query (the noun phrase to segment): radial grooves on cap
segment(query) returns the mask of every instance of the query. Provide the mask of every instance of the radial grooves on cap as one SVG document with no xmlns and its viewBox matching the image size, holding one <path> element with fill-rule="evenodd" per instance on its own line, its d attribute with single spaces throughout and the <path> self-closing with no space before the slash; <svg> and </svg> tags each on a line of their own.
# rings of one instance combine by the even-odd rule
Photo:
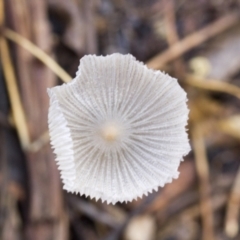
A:
<svg viewBox="0 0 240 240">
<path fill-rule="evenodd" d="M 105 57 L 92 55 L 83 57 L 75 79 L 69 84 L 54 88 L 50 95 L 49 127 L 53 146 L 57 155 L 57 159 L 64 184 L 68 190 L 75 191 L 90 197 L 113 203 L 131 200 L 153 191 L 178 177 L 178 167 L 184 156 L 189 152 L 190 148 L 187 134 L 185 129 L 188 117 L 187 99 L 186 94 L 175 79 L 159 71 L 154 71 L 149 69 L 130 55 L 113 54 Z M 104 136 L 100 134 L 103 126 L 113 126 L 120 131 L 115 133 L 110 127 Z M 57 138 L 61 140 L 57 143 Z"/>
<path fill-rule="evenodd" d="M 74 191 L 74 187 L 76 174 L 75 167 L 73 149 L 73 144 L 69 128 L 68 128 L 66 120 L 63 115 L 57 99 L 55 94 L 52 90 L 48 89 L 48 93 L 50 98 L 50 106 L 48 115 L 48 119 L 50 138 L 51 144 L 54 149 L 54 153 L 56 154 L 56 161 L 61 174 L 61 177 L 64 185 L 64 189 L 70 191 Z"/>
</svg>

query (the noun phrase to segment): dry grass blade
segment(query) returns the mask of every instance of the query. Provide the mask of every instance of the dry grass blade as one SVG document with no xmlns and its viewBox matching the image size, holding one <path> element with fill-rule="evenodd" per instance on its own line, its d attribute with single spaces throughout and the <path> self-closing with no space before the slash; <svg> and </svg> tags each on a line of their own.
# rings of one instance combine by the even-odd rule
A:
<svg viewBox="0 0 240 240">
<path fill-rule="evenodd" d="M 204 142 L 202 127 L 201 128 L 200 124 L 194 126 L 192 133 L 193 146 L 194 150 L 195 157 L 196 169 L 199 179 L 200 203 L 200 209 L 203 227 L 202 239 L 205 240 L 213 240 L 215 239 L 213 225 L 214 227 L 213 211 L 210 196 L 209 170 L 209 169 Z"/>
<path fill-rule="evenodd" d="M 240 16 L 238 12 L 234 12 L 230 13 L 204 28 L 186 37 L 182 40 L 176 43 L 169 48 L 163 52 L 154 57 L 147 62 L 147 67 L 155 69 L 159 69 L 169 62 L 177 58 L 186 52 L 195 47 L 201 44 L 211 38 L 224 31 L 239 22 L 239 18 Z"/>
<path fill-rule="evenodd" d="M 4 36 L 10 40 L 18 44 L 27 50 L 33 55 L 41 61 L 55 73 L 62 81 L 67 83 L 68 82 L 72 79 L 70 75 L 64 70 L 50 57 L 43 51 L 31 42 L 17 33 L 9 29 L 5 29 L 4 32 Z M 28 151 L 35 152 L 39 151 L 48 141 L 49 143 L 49 135 L 48 131 L 46 131 L 36 140 L 32 143 L 31 144 L 27 144 L 25 147 Z"/>
<path fill-rule="evenodd" d="M 10 55 L 8 47 L 6 40 L 2 37 L 1 36 L 0 40 L 1 58 L 3 67 L 3 71 L 5 76 L 7 89 L 8 91 L 11 104 L 12 108 L 12 112 L 15 125 L 16 126 L 20 141 L 21 141 L 22 148 L 26 150 L 28 146 L 30 141 L 29 138 L 29 134 L 26 119 L 20 97 L 16 81 L 16 79 L 12 63 L 10 57 Z"/>
<path fill-rule="evenodd" d="M 16 77 L 14 71 L 13 65 L 11 59 L 9 50 L 7 42 L 4 37 L 0 36 L 0 57 L 2 64 L 3 68 L 3 72 L 5 76 L 6 84 L 11 104 L 13 117 L 21 144 L 22 147 L 25 151 L 30 142 L 28 129 L 25 115 L 21 101 L 20 96 L 17 85 Z M 5 16 L 4 11 L 4 1 L 2 0 L 0 2 L 0 27 L 2 31 Z"/>
<path fill-rule="evenodd" d="M 70 81 L 72 79 L 70 75 L 63 69 L 50 57 L 43 51 L 31 42 L 17 33 L 9 29 L 5 29 L 4 32 L 4 36 L 10 40 L 18 44 L 27 50 L 34 56 L 41 61 L 55 73 L 62 81 L 66 83 Z M 48 131 L 45 131 L 39 138 L 33 142 L 26 144 L 24 148 L 29 151 L 34 152 L 36 152 L 40 150 L 45 144 L 49 142 L 49 135 Z"/>
<path fill-rule="evenodd" d="M 187 75 L 185 78 L 185 82 L 189 85 L 202 89 L 213 91 L 221 92 L 229 94 L 235 96 L 235 97 L 240 98 L 240 88 L 229 83 L 216 80 L 208 79 L 209 80 L 202 79 L 196 76 L 192 75 Z"/>
<path fill-rule="evenodd" d="M 12 30 L 8 29 L 5 29 L 4 32 L 4 36 L 8 39 L 18 44 L 27 50 L 34 56 L 41 61 L 55 73 L 62 81 L 67 83 L 68 82 L 72 79 L 70 75 L 63 69 L 50 57 L 43 51 L 38 47 L 28 40 Z"/>
<path fill-rule="evenodd" d="M 0 29 L 3 25 L 3 24 L 5 16 L 3 15 L 5 15 L 4 12 L 4 4 L 3 0 L 1 0 L 0 3 Z"/>
<path fill-rule="evenodd" d="M 239 225 L 238 221 L 239 217 L 240 195 L 240 166 L 238 170 L 238 171 L 230 196 L 227 206 L 227 209 L 225 223 L 225 231 L 226 235 L 230 238 L 232 238 L 236 237 L 239 231 Z"/>
</svg>

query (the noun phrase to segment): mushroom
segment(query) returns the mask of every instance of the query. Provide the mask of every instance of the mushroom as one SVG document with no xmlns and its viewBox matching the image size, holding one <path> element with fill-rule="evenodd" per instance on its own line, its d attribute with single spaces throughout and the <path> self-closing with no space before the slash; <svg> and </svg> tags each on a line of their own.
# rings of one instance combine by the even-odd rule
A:
<svg viewBox="0 0 240 240">
<path fill-rule="evenodd" d="M 142 63 L 136 60 L 132 55 L 113 54 L 105 56 L 86 55 L 80 61 L 80 65 L 75 77 L 70 83 L 48 89 L 50 100 L 49 114 L 48 118 L 51 143 L 55 153 L 63 184 L 63 188 L 70 192 L 74 192 L 114 204 L 119 201 L 131 201 L 161 187 L 179 176 L 178 168 L 181 161 L 190 149 L 186 127 L 188 116 L 187 99 L 185 91 L 179 85 L 177 80 L 161 72 L 149 69 Z"/>
</svg>

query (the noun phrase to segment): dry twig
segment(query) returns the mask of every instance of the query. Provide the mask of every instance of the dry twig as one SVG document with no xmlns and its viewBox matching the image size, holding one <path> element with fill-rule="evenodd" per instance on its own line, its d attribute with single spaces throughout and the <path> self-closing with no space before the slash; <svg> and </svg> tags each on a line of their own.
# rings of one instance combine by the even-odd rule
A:
<svg viewBox="0 0 240 240">
<path fill-rule="evenodd" d="M 8 91 L 11 104 L 12 112 L 14 120 L 17 130 L 21 144 L 23 149 L 27 149 L 27 147 L 30 141 L 26 118 L 21 101 L 20 95 L 18 89 L 15 75 L 14 70 L 12 63 L 8 46 L 6 41 L 1 35 L 0 37 L 0 42 L 1 58 L 4 74 L 5 76 L 7 89 Z M 0 27 L 4 26 L 3 25 L 4 19 L 4 5 L 3 0 L 1 0 L 0 3 L 0 11 L 1 9 L 0 16 L 1 16 L 0 23 Z"/>
<path fill-rule="evenodd" d="M 184 54 L 186 52 L 199 45 L 220 33 L 231 27 L 237 23 L 239 22 L 239 13 L 237 12 L 232 12 L 221 18 L 204 28 L 189 35 L 169 48 L 163 52 L 154 57 L 147 62 L 147 65 L 149 68 L 158 69 L 162 68 L 164 65 L 173 60 Z"/>
<path fill-rule="evenodd" d="M 1 0 L 0 3 L 0 28 L 4 27 L 3 26 L 5 16 L 4 12 L 5 14 L 4 8 L 4 4 L 3 0 Z"/>
<path fill-rule="evenodd" d="M 225 232 L 228 237 L 232 238 L 236 237 L 239 231 L 239 225 L 238 221 L 239 217 L 240 197 L 240 168 L 239 166 L 238 172 L 236 176 L 235 182 L 234 182 L 230 196 L 228 201 L 227 208 L 225 223 Z"/>
<path fill-rule="evenodd" d="M 207 90 L 221 92 L 229 94 L 234 96 L 238 98 L 240 98 L 240 88 L 229 83 L 216 80 L 208 79 L 207 80 L 199 78 L 199 77 L 192 75 L 191 76 L 190 74 L 185 77 L 185 82 L 190 85 L 198 88 Z"/>
<path fill-rule="evenodd" d="M 68 82 L 72 80 L 71 76 L 63 69 L 49 56 L 42 50 L 34 44 L 27 39 L 23 37 L 17 33 L 9 29 L 5 29 L 4 33 L 5 37 L 14 42 L 18 44 L 27 50 L 33 55 L 41 61 L 55 73 L 62 81 L 67 83 Z M 49 142 L 49 136 L 48 131 L 45 131 L 39 138 L 33 142 L 26 145 L 25 147 L 28 151 L 35 152 L 39 151 L 45 144 Z"/>
<path fill-rule="evenodd" d="M 34 56 L 41 61 L 59 77 L 62 81 L 67 83 L 68 82 L 72 79 L 70 75 L 62 68 L 49 56 L 42 50 L 30 41 L 12 30 L 8 29 L 5 29 L 4 32 L 4 36 L 10 40 L 18 44 L 27 50 Z"/>
<path fill-rule="evenodd" d="M 179 38 L 176 26 L 176 21 L 174 1 L 172 0 L 165 0 L 163 1 L 164 5 L 164 19 L 166 30 L 166 35 L 167 41 L 169 46 L 173 46 L 175 44 L 179 41 Z M 184 65 L 182 59 L 177 59 L 177 60 L 173 62 L 174 68 L 176 72 L 179 77 L 183 75 Z"/>
<path fill-rule="evenodd" d="M 213 211 L 210 196 L 209 170 L 208 162 L 206 154 L 206 148 L 205 150 L 204 140 L 201 127 L 199 123 L 198 125 L 195 125 L 192 131 L 192 135 L 193 145 L 195 156 L 196 169 L 199 179 L 200 202 L 200 209 L 203 227 L 202 239 L 205 240 L 211 240 L 215 239 L 214 232 L 214 226 Z"/>
</svg>

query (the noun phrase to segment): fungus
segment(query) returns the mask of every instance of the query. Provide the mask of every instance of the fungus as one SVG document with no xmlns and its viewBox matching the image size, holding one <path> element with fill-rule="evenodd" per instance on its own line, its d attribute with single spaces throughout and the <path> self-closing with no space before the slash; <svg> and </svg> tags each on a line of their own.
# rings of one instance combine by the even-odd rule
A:
<svg viewBox="0 0 240 240">
<path fill-rule="evenodd" d="M 179 176 L 178 167 L 182 159 L 190 150 L 188 138 L 185 127 L 188 119 L 187 97 L 185 92 L 179 85 L 177 80 L 161 72 L 148 69 L 143 63 L 139 62 L 131 55 L 112 54 L 105 57 L 101 56 L 89 55 L 82 58 L 76 76 L 70 83 L 48 89 L 50 100 L 49 114 L 48 118 L 51 143 L 55 153 L 63 184 L 63 188 L 70 192 L 78 193 L 111 203 L 130 201 L 161 187 Z"/>
</svg>

